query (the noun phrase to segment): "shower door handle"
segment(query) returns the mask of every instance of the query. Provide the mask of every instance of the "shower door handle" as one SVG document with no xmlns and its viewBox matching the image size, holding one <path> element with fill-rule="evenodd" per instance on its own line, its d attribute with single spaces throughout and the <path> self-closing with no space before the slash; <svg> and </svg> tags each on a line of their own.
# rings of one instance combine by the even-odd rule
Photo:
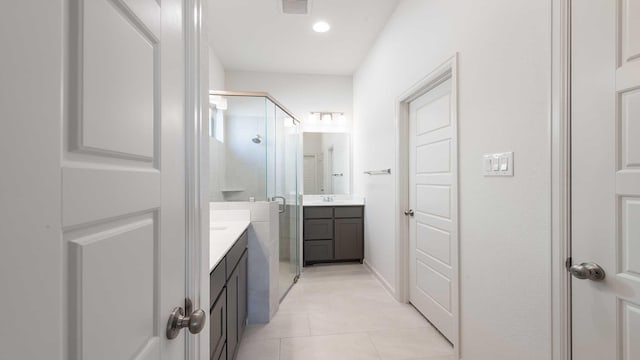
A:
<svg viewBox="0 0 640 360">
<path fill-rule="evenodd" d="M 283 203 L 281 208 L 279 204 L 279 213 L 284 213 L 286 210 L 287 202 L 285 197 L 283 196 L 273 196 L 272 199 L 273 202 L 277 201 L 277 199 L 281 199 Z"/>
</svg>

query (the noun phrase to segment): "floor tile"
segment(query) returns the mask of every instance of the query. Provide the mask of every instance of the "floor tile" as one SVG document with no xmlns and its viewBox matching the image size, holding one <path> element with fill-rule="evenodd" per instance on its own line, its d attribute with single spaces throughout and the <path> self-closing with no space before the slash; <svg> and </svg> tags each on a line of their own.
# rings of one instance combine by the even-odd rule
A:
<svg viewBox="0 0 640 360">
<path fill-rule="evenodd" d="M 362 264 L 332 264 L 307 267 L 299 282 L 295 284 L 280 305 L 280 309 L 269 324 L 249 326 L 241 343 L 238 360 L 316 360 L 453 360 L 451 346 L 426 320 L 417 310 L 410 305 L 397 302 Z"/>
<path fill-rule="evenodd" d="M 449 356 L 453 354 L 453 348 L 450 343 L 443 338 L 433 327 L 423 327 L 425 328 L 376 331 L 369 334 L 382 360 L 409 360 L 445 356 Z"/>
<path fill-rule="evenodd" d="M 259 340 L 248 342 L 243 341 L 240 346 L 236 360 L 280 360 L 280 339 L 271 339 L 269 340 Z"/>
<path fill-rule="evenodd" d="M 354 308 L 346 311 L 336 311 L 324 313 L 313 313 L 309 314 L 309 323 L 311 335 L 320 335 L 342 333 L 365 332 L 380 330 L 397 329 L 418 328 L 430 325 L 416 310 L 409 306 L 404 306 L 399 304 L 395 307 L 387 308 L 383 310 L 375 307 L 362 306 L 358 309 Z"/>
<path fill-rule="evenodd" d="M 380 360 L 375 348 L 367 334 L 346 334 L 342 335 L 317 336 L 283 339 L 281 345 L 281 360 Z"/>
<path fill-rule="evenodd" d="M 308 318 L 307 315 L 291 314 L 278 314 L 267 324 L 251 325 L 247 327 L 245 334 L 242 341 L 250 342 L 256 340 L 272 339 L 293 337 L 300 336 L 306 336 L 310 335 Z"/>
</svg>

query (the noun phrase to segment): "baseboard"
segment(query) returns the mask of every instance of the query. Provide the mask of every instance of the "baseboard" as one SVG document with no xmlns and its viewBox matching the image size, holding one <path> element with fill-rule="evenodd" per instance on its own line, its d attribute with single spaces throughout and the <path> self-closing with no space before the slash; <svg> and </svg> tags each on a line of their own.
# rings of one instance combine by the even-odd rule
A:
<svg viewBox="0 0 640 360">
<path fill-rule="evenodd" d="M 396 291 L 376 269 L 369 263 L 364 258 L 363 263 L 365 266 L 374 276 L 381 284 L 383 287 L 394 299 L 399 300 L 399 298 L 397 295 Z"/>
</svg>

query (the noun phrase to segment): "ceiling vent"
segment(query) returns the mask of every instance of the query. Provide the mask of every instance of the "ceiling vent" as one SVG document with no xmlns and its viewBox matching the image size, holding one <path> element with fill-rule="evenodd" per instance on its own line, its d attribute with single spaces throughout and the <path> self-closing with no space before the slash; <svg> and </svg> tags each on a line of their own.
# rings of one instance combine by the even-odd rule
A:
<svg viewBox="0 0 640 360">
<path fill-rule="evenodd" d="M 309 14 L 309 6 L 310 0 L 282 0 L 282 9 L 283 13 L 288 14 L 300 14 L 304 15 Z"/>
</svg>

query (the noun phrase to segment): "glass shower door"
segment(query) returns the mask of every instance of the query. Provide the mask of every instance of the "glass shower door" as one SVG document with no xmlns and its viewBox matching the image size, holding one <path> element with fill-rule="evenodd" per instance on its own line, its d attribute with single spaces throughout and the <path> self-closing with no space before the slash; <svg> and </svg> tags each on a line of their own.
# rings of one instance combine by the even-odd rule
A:
<svg viewBox="0 0 640 360">
<path fill-rule="evenodd" d="M 290 288 L 297 280 L 300 273 L 299 266 L 299 224 L 300 208 L 298 188 L 298 168 L 297 164 L 298 158 L 299 127 L 296 121 L 280 107 L 276 106 L 273 124 L 269 126 L 272 134 L 271 144 L 272 154 L 268 160 L 274 162 L 269 167 L 275 171 L 271 176 L 273 186 L 269 186 L 271 200 L 280 202 L 279 227 L 279 294 L 281 299 L 285 297 Z"/>
</svg>

